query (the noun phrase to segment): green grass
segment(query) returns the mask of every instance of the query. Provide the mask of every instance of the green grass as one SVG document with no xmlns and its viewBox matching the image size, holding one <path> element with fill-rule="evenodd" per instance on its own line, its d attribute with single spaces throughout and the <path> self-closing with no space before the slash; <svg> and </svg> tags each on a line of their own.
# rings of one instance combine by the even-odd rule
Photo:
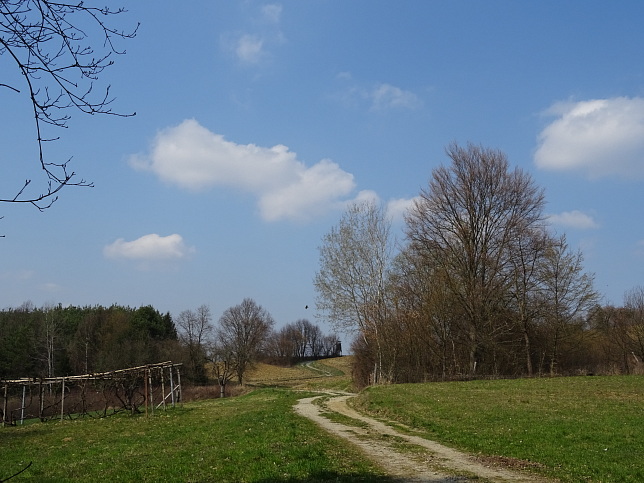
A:
<svg viewBox="0 0 644 483">
<path fill-rule="evenodd" d="M 614 376 L 457 382 L 373 387 L 363 392 L 355 403 L 357 407 L 379 417 L 394 420 L 422 431 L 426 437 L 469 452 L 509 457 L 540 464 L 542 473 L 568 481 L 619 482 L 644 482 L 644 376 Z"/>
<path fill-rule="evenodd" d="M 315 361 L 310 363 L 313 368 L 310 368 L 305 365 L 309 371 L 317 377 L 307 380 L 305 386 L 306 388 L 314 390 L 333 390 L 338 391 L 353 392 L 353 386 L 351 376 L 343 371 L 337 368 L 319 361 Z"/>
<path fill-rule="evenodd" d="M 295 414 L 291 406 L 308 394 L 284 389 L 260 389 L 241 397 L 201 401 L 157 413 L 153 417 L 118 415 L 107 418 L 29 424 L 0 429 L 0 480 L 9 477 L 32 461 L 31 468 L 10 481 L 87 481 L 312 482 L 392 481 L 343 441 L 328 436 L 313 423 Z M 530 468 L 564 481 L 595 482 L 644 482 L 644 376 L 615 376 L 438 383 L 373 387 L 363 392 L 354 404 L 372 415 L 398 422 L 417 434 L 467 451 L 515 464 L 533 463 Z M 323 388 L 323 380 L 339 386 L 350 382 L 346 376 L 315 378 Z M 364 426 L 343 416 L 327 414 L 331 419 L 358 427 Z"/>
<path fill-rule="evenodd" d="M 120 415 L 105 419 L 88 419 L 0 428 L 0 479 L 8 477 L 33 460 L 32 467 L 11 481 L 127 481 L 238 482 L 391 481 L 378 469 L 363 459 L 358 452 L 341 441 L 329 437 L 313 423 L 295 414 L 291 407 L 304 395 L 285 390 L 263 389 L 242 397 L 195 402 L 165 412 L 159 411 L 153 417 Z"/>
</svg>

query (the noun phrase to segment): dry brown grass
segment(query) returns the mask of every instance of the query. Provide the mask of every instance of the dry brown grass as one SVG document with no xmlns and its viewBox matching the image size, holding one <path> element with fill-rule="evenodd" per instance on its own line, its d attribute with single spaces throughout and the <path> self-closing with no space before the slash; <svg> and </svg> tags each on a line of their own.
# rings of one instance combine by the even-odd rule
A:
<svg viewBox="0 0 644 483">
<path fill-rule="evenodd" d="M 246 380 L 247 384 L 257 386 L 281 386 L 299 388 L 311 388 L 312 386 L 319 387 L 326 385 L 330 387 L 336 387 L 340 385 L 350 386 L 351 380 L 351 367 L 353 356 L 343 356 L 345 357 L 331 358 L 318 361 L 314 364 L 322 367 L 326 366 L 330 368 L 335 372 L 340 371 L 343 375 L 337 374 L 330 376 L 308 368 L 304 365 L 298 365 L 291 367 L 282 367 L 261 363 L 258 364 L 246 374 Z"/>
</svg>

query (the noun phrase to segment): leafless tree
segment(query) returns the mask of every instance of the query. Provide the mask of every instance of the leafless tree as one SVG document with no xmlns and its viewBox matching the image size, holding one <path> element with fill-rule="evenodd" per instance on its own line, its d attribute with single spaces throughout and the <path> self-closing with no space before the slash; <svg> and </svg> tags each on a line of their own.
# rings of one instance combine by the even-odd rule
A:
<svg viewBox="0 0 644 483">
<path fill-rule="evenodd" d="M 113 64 L 114 56 L 126 53 L 117 46 L 119 40 L 134 38 L 139 25 L 128 31 L 118 29 L 109 23 L 110 18 L 125 12 L 124 8 L 97 7 L 79 0 L 73 2 L 42 0 L 1 0 L 0 5 L 0 58 L 8 59 L 16 74 L 9 72 L 4 82 L 0 79 L 0 89 L 7 95 L 25 96 L 30 102 L 35 124 L 35 134 L 38 150 L 38 164 L 46 179 L 46 188 L 42 191 L 29 189 L 32 180 L 28 179 L 11 197 L 0 197 L 0 202 L 31 204 L 41 211 L 49 207 L 56 199 L 59 191 L 66 186 L 93 186 L 88 182 L 77 177 L 68 167 L 71 158 L 65 161 L 50 161 L 45 155 L 45 143 L 58 139 L 58 135 L 48 133 L 51 128 L 67 128 L 73 110 L 88 114 L 134 115 L 114 112 L 111 107 L 113 99 L 109 85 L 101 92 L 95 91 L 94 86 L 105 69 Z M 11 116 L 11 112 L 5 112 L 4 116 Z"/>
<path fill-rule="evenodd" d="M 408 238 L 415 248 L 431 260 L 432 266 L 441 268 L 444 283 L 463 309 L 469 343 L 469 373 L 474 373 L 483 353 L 485 344 L 507 328 L 502 319 L 496 316 L 501 312 L 505 294 L 512 279 L 512 250 L 516 239 L 525 235 L 526 231 L 543 223 L 544 194 L 542 190 L 536 187 L 531 177 L 519 169 L 509 170 L 507 158 L 502 152 L 470 144 L 465 148 L 453 143 L 446 150 L 452 162 L 450 166 L 443 166 L 434 170 L 428 188 L 422 190 L 419 198 L 406 217 Z"/>
<path fill-rule="evenodd" d="M 387 275 L 392 259 L 392 239 L 390 234 L 391 222 L 382 207 L 371 201 L 350 203 L 337 226 L 333 227 L 324 237 L 319 250 L 320 267 L 315 276 L 314 283 L 317 293 L 317 307 L 331 322 L 337 330 L 348 332 L 355 331 L 362 337 L 367 347 L 372 348 L 375 355 L 373 382 L 379 382 L 383 371 L 382 350 L 383 342 L 380 328 L 387 315 L 387 309 L 385 288 Z"/>
<path fill-rule="evenodd" d="M 196 311 L 186 310 L 181 312 L 177 318 L 178 335 L 183 344 L 187 348 L 191 367 L 195 379 L 200 382 L 204 382 L 206 377 L 204 365 L 206 361 L 207 347 L 211 340 L 214 328 L 211 323 L 211 317 L 210 308 L 206 305 L 201 305 Z"/>
<path fill-rule="evenodd" d="M 210 355 L 210 359 L 212 363 L 214 374 L 220 388 L 220 397 L 223 398 L 226 394 L 226 386 L 236 373 L 235 359 L 232 346 L 223 344 L 218 340 L 212 347 Z"/>
<path fill-rule="evenodd" d="M 630 290 L 625 294 L 624 301 L 625 307 L 630 315 L 629 319 L 629 329 L 627 332 L 628 337 L 632 343 L 632 348 L 631 355 L 635 364 L 641 367 L 644 361 L 644 287 L 639 286 Z"/>
<path fill-rule="evenodd" d="M 580 251 L 572 252 L 569 248 L 565 236 L 563 235 L 547 249 L 540 267 L 541 296 L 540 301 L 545 309 L 545 320 L 549 345 L 548 350 L 550 362 L 550 374 L 556 374 L 561 348 L 561 344 L 568 334 L 572 324 L 579 324 L 592 308 L 597 304 L 599 294 L 593 289 L 594 275 L 583 272 L 583 256 Z"/>
<path fill-rule="evenodd" d="M 512 260 L 513 268 L 512 284 L 509 293 L 512 307 L 516 314 L 517 323 L 523 335 L 526 369 L 527 376 L 533 376 L 533 350 L 532 343 L 536 325 L 543 316 L 544 310 L 540 295 L 541 291 L 540 267 L 548 251 L 556 241 L 542 228 L 538 227 L 525 231 L 525 236 L 518 237 L 514 240 Z"/>
<path fill-rule="evenodd" d="M 242 303 L 226 310 L 219 320 L 219 325 L 217 334 L 217 344 L 221 351 L 228 359 L 230 366 L 234 368 L 239 384 L 243 384 L 244 375 L 249 367 L 255 360 L 262 345 L 266 340 L 272 329 L 274 321 L 268 311 L 249 298 L 245 298 Z"/>
</svg>

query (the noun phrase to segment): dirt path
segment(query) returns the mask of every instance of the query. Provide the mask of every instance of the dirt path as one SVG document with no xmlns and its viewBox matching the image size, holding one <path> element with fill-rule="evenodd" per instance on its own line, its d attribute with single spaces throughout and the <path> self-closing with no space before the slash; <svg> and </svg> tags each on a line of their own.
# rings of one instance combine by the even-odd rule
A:
<svg viewBox="0 0 644 483">
<path fill-rule="evenodd" d="M 546 480 L 506 468 L 483 463 L 473 457 L 426 439 L 401 433 L 381 422 L 358 413 L 347 405 L 346 401 L 354 395 L 335 393 L 322 408 L 313 401 L 324 396 L 301 399 L 295 407 L 297 413 L 314 421 L 328 432 L 345 439 L 357 446 L 373 461 L 402 482 L 467 482 L 475 480 L 497 482 L 526 483 L 546 482 Z M 323 414 L 329 410 L 357 421 L 356 425 L 347 425 L 329 420 Z M 397 449 L 393 447 L 393 442 L 398 447 L 413 448 L 413 451 Z"/>
</svg>

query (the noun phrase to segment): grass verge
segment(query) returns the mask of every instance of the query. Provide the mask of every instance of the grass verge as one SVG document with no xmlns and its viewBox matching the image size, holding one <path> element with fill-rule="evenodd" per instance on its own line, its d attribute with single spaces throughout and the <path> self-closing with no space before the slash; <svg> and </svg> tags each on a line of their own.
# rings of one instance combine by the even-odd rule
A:
<svg viewBox="0 0 644 483">
<path fill-rule="evenodd" d="M 363 392 L 354 403 L 360 409 L 375 416 L 394 420 L 422 431 L 426 437 L 472 453 L 515 460 L 517 464 L 536 464 L 544 474 L 566 481 L 625 482 L 644 482 L 644 376 L 611 376 L 540 379 L 456 382 L 373 387 Z"/>
<path fill-rule="evenodd" d="M 297 399 L 304 396 L 287 390 L 263 389 L 241 397 L 194 402 L 150 417 L 117 416 L 105 419 L 89 419 L 28 425 L 23 427 L 0 428 L 0 460 L 2 464 L 0 479 L 9 477 L 32 461 L 32 466 L 12 481 L 134 481 L 269 482 L 365 481 L 390 482 L 381 470 L 368 463 L 353 448 L 321 431 L 315 424 L 296 415 L 292 409 Z"/>
</svg>

